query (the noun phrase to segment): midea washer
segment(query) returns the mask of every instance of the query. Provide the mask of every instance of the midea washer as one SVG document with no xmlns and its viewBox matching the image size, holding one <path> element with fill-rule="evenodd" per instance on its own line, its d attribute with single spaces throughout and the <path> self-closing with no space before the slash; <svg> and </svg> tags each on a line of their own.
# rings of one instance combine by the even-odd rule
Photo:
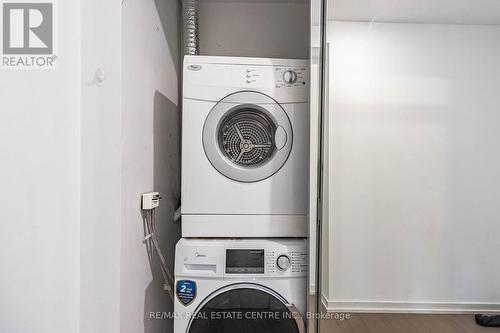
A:
<svg viewBox="0 0 500 333">
<path fill-rule="evenodd" d="M 306 307 L 308 266 L 307 259 L 306 240 L 285 240 L 281 239 L 271 240 L 217 240 L 181 239 L 176 246 L 175 269 L 175 310 L 174 333 L 199 333 L 270 332 L 303 333 Z"/>
</svg>

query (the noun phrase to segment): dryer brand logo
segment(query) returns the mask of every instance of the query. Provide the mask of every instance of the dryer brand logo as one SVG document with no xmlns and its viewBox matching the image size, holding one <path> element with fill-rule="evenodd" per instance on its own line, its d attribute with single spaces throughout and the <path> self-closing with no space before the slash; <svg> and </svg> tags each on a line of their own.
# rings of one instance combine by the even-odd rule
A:
<svg viewBox="0 0 500 333">
<path fill-rule="evenodd" d="M 195 71 L 200 71 L 202 68 L 202 66 L 198 65 L 189 65 L 188 68 L 188 70 Z"/>
<path fill-rule="evenodd" d="M 3 1 L 2 6 L 2 59 L 1 64 L 3 68 L 50 68 L 54 67 L 57 57 L 54 53 L 55 44 L 54 21 L 54 3 L 49 1 L 37 2 Z"/>
</svg>

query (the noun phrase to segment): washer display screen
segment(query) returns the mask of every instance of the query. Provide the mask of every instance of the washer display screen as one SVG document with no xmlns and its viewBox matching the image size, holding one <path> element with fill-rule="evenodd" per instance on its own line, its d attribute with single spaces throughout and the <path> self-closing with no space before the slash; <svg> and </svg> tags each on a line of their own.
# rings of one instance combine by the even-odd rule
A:
<svg viewBox="0 0 500 333">
<path fill-rule="evenodd" d="M 264 249 L 226 249 L 226 273 L 231 274 L 264 274 Z"/>
</svg>

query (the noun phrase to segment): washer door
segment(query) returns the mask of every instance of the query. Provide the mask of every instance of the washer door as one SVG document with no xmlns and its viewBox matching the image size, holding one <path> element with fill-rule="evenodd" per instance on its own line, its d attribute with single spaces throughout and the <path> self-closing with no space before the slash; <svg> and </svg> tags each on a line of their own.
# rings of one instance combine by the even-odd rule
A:
<svg viewBox="0 0 500 333">
<path fill-rule="evenodd" d="M 294 306 L 289 304 L 278 294 L 269 288 L 255 284 L 242 283 L 227 286 L 211 294 L 205 301 L 200 304 L 192 317 L 186 333 L 256 333 L 275 333 L 279 332 L 296 333 L 304 333 L 304 323 L 298 311 Z"/>
<path fill-rule="evenodd" d="M 268 178 L 278 171 L 284 165 L 291 151 L 293 138 L 292 127 L 289 119 L 284 109 L 274 100 L 268 96 L 258 92 L 244 91 L 229 95 L 220 101 L 210 112 L 205 122 L 203 130 L 203 146 L 210 163 L 222 174 L 231 179 L 242 182 L 256 182 Z"/>
</svg>

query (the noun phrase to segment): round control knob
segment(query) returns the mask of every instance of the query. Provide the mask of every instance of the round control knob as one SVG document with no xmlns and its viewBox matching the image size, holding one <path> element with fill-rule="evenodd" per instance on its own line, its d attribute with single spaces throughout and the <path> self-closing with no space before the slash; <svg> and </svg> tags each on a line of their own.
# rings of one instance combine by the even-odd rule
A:
<svg viewBox="0 0 500 333">
<path fill-rule="evenodd" d="M 289 269 L 291 265 L 291 258 L 286 255 L 281 255 L 277 258 L 277 262 L 276 263 L 279 270 L 285 271 Z"/>
<path fill-rule="evenodd" d="M 291 84 L 295 83 L 297 80 L 298 79 L 297 74 L 295 71 L 291 70 L 288 70 L 283 73 L 283 79 L 286 83 Z"/>
</svg>

